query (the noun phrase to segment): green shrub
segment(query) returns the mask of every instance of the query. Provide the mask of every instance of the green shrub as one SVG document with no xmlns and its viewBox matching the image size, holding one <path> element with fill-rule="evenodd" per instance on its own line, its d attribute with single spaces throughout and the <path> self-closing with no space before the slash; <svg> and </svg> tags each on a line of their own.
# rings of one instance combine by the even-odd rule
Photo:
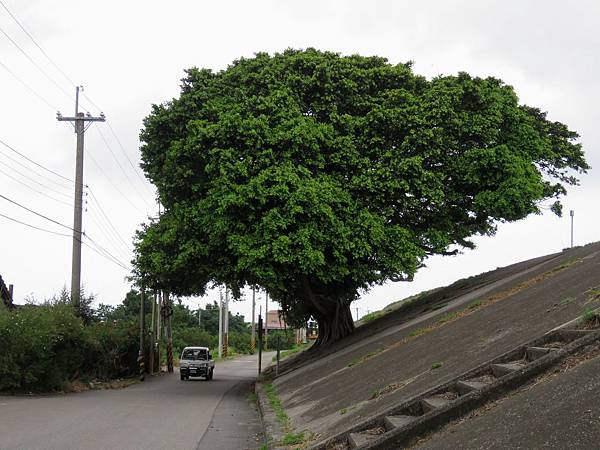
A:
<svg viewBox="0 0 600 450">
<path fill-rule="evenodd" d="M 87 337 L 81 320 L 77 318 L 69 305 L 59 304 L 55 305 L 27 306 L 11 311 L 4 309 L 0 310 L 0 390 L 15 389 L 36 391 L 61 389 L 69 379 L 76 374 L 83 361 L 83 349 L 87 347 Z"/>
<path fill-rule="evenodd" d="M 85 357 L 82 372 L 91 377 L 105 380 L 115 378 L 127 377 L 137 374 L 139 369 L 137 359 L 139 351 L 139 324 L 132 320 L 124 320 L 113 323 L 102 322 L 91 325 L 85 328 L 88 336 L 88 345 L 85 351 Z"/>
</svg>

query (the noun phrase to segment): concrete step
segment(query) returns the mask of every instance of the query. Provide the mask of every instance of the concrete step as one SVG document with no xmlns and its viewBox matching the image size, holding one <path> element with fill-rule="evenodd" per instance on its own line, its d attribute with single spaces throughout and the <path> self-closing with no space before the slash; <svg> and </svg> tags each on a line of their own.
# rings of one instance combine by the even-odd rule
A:
<svg viewBox="0 0 600 450">
<path fill-rule="evenodd" d="M 350 449 L 360 448 L 361 447 L 380 436 L 380 435 L 364 433 L 350 433 L 348 436 L 348 445 Z"/>
<path fill-rule="evenodd" d="M 449 401 L 442 398 L 436 397 L 429 397 L 421 400 L 421 403 L 424 413 L 427 413 L 433 410 L 441 408 L 447 405 Z"/>
<path fill-rule="evenodd" d="M 491 367 L 493 374 L 498 378 L 513 372 L 519 370 L 525 366 L 524 364 L 520 363 L 505 363 L 501 364 L 492 364 Z"/>
<path fill-rule="evenodd" d="M 472 391 L 481 389 L 486 386 L 490 384 L 490 383 L 481 382 L 477 381 L 465 381 L 461 380 L 456 383 L 456 390 L 462 395 L 467 394 Z"/>
<path fill-rule="evenodd" d="M 533 361 L 538 359 L 544 356 L 553 351 L 557 350 L 553 348 L 533 347 L 527 347 L 526 350 L 527 359 L 530 361 Z"/>
<path fill-rule="evenodd" d="M 386 416 L 384 419 L 384 426 L 387 431 L 391 430 L 395 428 L 399 428 L 410 423 L 417 418 L 415 416 L 403 415 L 399 415 L 397 416 Z"/>
</svg>

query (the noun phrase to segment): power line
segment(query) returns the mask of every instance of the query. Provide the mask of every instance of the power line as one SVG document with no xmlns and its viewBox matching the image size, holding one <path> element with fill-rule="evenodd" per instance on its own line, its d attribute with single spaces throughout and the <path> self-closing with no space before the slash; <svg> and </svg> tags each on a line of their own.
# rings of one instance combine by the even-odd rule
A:
<svg viewBox="0 0 600 450">
<path fill-rule="evenodd" d="M 109 217 L 104 210 L 101 205 L 94 193 L 88 185 L 88 190 L 91 195 L 92 200 L 97 206 L 101 214 L 104 218 L 106 222 L 120 241 L 130 250 L 128 246 L 129 245 L 126 241 L 121 235 L 113 224 Z"/>
<path fill-rule="evenodd" d="M 113 136 L 119 145 L 119 147 L 129 163 L 129 164 L 144 187 L 148 190 L 150 194 L 155 195 L 149 189 L 145 180 L 140 173 L 140 170 L 133 164 L 126 151 L 124 147 L 114 130 L 109 121 L 106 122 Z"/>
<path fill-rule="evenodd" d="M 22 24 L 17 18 L 8 8 L 2 0 L 0 0 L 0 4 L 7 12 L 11 17 L 18 25 L 21 29 L 30 39 L 34 44 L 41 52 L 47 59 L 63 76 L 68 81 L 75 87 L 75 83 L 68 76 L 50 57 L 46 52 L 34 38 L 25 28 Z"/>
<path fill-rule="evenodd" d="M 43 188 L 55 193 L 59 195 L 67 198 L 71 198 L 71 196 L 70 195 L 63 192 L 57 190 L 42 183 L 41 183 L 28 175 L 23 173 L 20 171 L 2 161 L 0 161 L 0 165 L 1 164 L 18 174 Z"/>
<path fill-rule="evenodd" d="M 53 84 L 64 94 L 70 99 L 73 97 L 69 94 L 42 68 L 27 54 L 19 44 L 15 41 L 0 27 L 0 32 L 32 63 L 49 81 Z"/>
<path fill-rule="evenodd" d="M 67 206 L 71 206 L 70 204 L 64 201 L 55 198 L 47 194 L 32 187 L 20 180 L 14 177 L 10 174 L 1 169 L 0 168 L 0 173 L 4 174 L 6 176 L 16 182 L 33 191 L 39 194 L 55 201 L 59 203 L 63 204 Z M 2 162 L 0 161 L 3 164 Z"/>
<path fill-rule="evenodd" d="M 87 155 L 95 166 L 114 189 L 135 209 L 142 214 L 146 214 L 146 212 L 142 210 L 125 195 L 116 185 L 112 180 L 105 172 L 102 168 L 100 164 L 96 161 L 91 152 L 88 152 Z"/>
<path fill-rule="evenodd" d="M 7 66 L 2 62 L 0 60 L 0 65 L 12 76 L 43 102 L 51 109 L 56 112 L 59 109 L 34 89 L 17 75 Z"/>
<path fill-rule="evenodd" d="M 122 244 L 111 234 L 110 229 L 106 227 L 106 225 L 102 223 L 100 217 L 96 211 L 91 208 L 87 217 L 97 226 L 99 231 L 107 240 L 114 250 L 119 253 L 119 256 L 127 258 L 130 256 L 129 250 L 125 250 Z"/>
<path fill-rule="evenodd" d="M 69 230 L 74 231 L 73 228 L 72 228 L 57 221 L 48 217 L 29 208 L 1 194 L 0 193 L 0 198 L 2 198 L 7 201 L 15 205 L 49 221 Z"/>
<path fill-rule="evenodd" d="M 150 206 L 147 201 L 143 196 L 137 189 L 135 185 L 125 171 L 123 167 L 118 160 L 114 152 L 99 128 L 96 128 L 102 140 L 120 169 L 123 174 L 133 188 L 136 193 L 142 200 L 148 206 Z"/>
<path fill-rule="evenodd" d="M 93 248 L 89 245 L 82 241 L 82 243 L 90 248 L 100 254 L 104 254 L 104 256 L 111 260 L 124 269 L 129 270 L 129 267 L 124 264 L 117 258 L 97 243 L 87 234 L 83 233 L 84 237 L 86 237 L 97 249 L 97 250 Z"/>
<path fill-rule="evenodd" d="M 40 173 L 7 154 L 4 151 L 0 150 L 0 154 L 16 164 L 21 167 L 31 172 L 39 177 L 44 180 L 52 183 L 58 186 L 62 189 L 67 189 L 65 185 L 60 183 L 55 180 Z M 8 166 L 5 162 L 4 165 Z M 10 168 L 15 170 L 12 167 Z M 52 188 L 55 189 L 57 188 Z"/>
<path fill-rule="evenodd" d="M 0 216 L 7 219 L 25 226 L 41 231 L 52 234 L 61 236 L 70 237 L 70 235 L 69 234 L 61 233 L 46 229 L 29 224 L 21 221 L 0 213 Z"/>
<path fill-rule="evenodd" d="M 0 138 L 0 143 L 18 155 L 40 168 L 70 183 L 76 182 L 72 179 L 64 176 L 38 163 L 17 150 L 2 140 Z"/>
</svg>

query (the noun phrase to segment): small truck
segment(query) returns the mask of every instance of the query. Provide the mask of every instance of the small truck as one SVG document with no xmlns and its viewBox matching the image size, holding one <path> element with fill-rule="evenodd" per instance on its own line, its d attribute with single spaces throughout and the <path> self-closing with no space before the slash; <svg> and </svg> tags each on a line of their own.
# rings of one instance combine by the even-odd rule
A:
<svg viewBox="0 0 600 450">
<path fill-rule="evenodd" d="M 182 352 L 179 363 L 180 373 L 180 380 L 187 380 L 191 377 L 203 377 L 207 380 L 212 380 L 214 372 L 214 361 L 208 347 L 185 347 Z"/>
</svg>

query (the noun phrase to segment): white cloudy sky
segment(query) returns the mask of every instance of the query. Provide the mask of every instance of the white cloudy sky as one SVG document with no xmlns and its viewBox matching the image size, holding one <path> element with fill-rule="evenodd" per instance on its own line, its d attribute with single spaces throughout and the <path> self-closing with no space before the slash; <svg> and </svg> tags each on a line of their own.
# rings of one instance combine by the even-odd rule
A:
<svg viewBox="0 0 600 450">
<path fill-rule="evenodd" d="M 386 56 L 393 63 L 414 60 L 414 71 L 428 77 L 465 71 L 482 76 L 494 75 L 514 86 L 522 101 L 548 111 L 551 119 L 562 121 L 580 133 L 591 166 L 600 167 L 597 103 L 600 91 L 600 33 L 596 25 L 600 8 L 595 1 L 405 1 L 231 1 L 211 2 L 191 1 L 105 0 L 101 2 L 21 0 L 2 0 L 70 79 L 85 86 L 85 93 L 106 113 L 109 123 L 93 125 L 86 134 L 85 178 L 102 207 L 89 200 L 83 228 L 95 241 L 125 263 L 131 257 L 102 217 L 102 210 L 127 243 L 139 224 L 156 213 L 152 186 L 141 181 L 124 154 L 138 167 L 139 131 L 152 103 L 160 103 L 177 95 L 184 69 L 193 66 L 222 69 L 234 59 L 261 51 L 275 52 L 289 48 L 314 47 L 343 53 Z M 73 107 L 74 86 L 57 71 L 0 5 L 0 69 L 0 139 L 31 158 L 68 178 L 73 178 L 75 137 L 68 124 L 55 121 L 55 109 L 71 116 Z M 410 294 L 527 258 L 558 251 L 569 245 L 569 209 L 575 209 L 575 243 L 582 244 L 600 240 L 599 213 L 600 181 L 593 169 L 564 200 L 566 216 L 560 219 L 549 213 L 500 227 L 496 237 L 477 239 L 478 249 L 456 257 L 432 258 L 412 283 L 389 284 L 372 290 L 356 303 L 360 315 Z M 22 303 L 27 295 L 43 300 L 70 283 L 71 239 L 29 229 L 0 217 L 0 273 L 7 283 L 15 284 L 15 301 Z M 12 158 L 42 173 L 0 144 L 0 194 L 67 225 L 72 226 L 71 187 L 48 173 L 52 182 L 17 164 Z M 129 288 L 124 279 L 129 272 L 84 247 L 82 281 L 101 303 L 117 304 Z M 0 199 L 0 214 L 58 232 L 69 232 Z M 249 316 L 249 301 L 233 304 L 232 310 Z M 7 33 L 46 74 L 48 78 L 8 40 Z M 191 306 L 217 297 L 215 292 L 209 298 L 188 300 Z M 88 103 L 87 110 L 96 115 L 98 111 Z M 8 177 L 7 173 L 30 188 Z"/>
</svg>

